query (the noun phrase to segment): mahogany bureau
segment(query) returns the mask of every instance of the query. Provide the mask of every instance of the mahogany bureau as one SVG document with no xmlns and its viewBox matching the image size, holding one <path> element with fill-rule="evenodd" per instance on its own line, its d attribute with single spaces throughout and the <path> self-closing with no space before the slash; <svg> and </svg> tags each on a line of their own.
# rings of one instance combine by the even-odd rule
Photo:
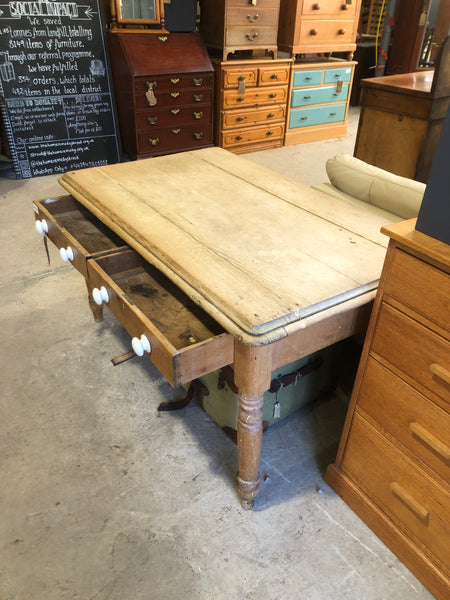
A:
<svg viewBox="0 0 450 600">
<path fill-rule="evenodd" d="M 361 358 L 360 364 L 336 461 L 327 469 L 326 480 L 344 500 L 435 596 L 439 600 L 447 600 L 450 596 L 450 279 L 450 246 L 415 230 L 415 219 L 382 228 L 382 232 L 391 238 Z"/>
<path fill-rule="evenodd" d="M 198 33 L 173 33 L 169 34 L 116 32 L 108 32 L 108 38 L 121 138 L 123 149 L 132 159 L 159 155 L 212 146 L 212 134 L 213 68 L 203 42 Z"/>
</svg>

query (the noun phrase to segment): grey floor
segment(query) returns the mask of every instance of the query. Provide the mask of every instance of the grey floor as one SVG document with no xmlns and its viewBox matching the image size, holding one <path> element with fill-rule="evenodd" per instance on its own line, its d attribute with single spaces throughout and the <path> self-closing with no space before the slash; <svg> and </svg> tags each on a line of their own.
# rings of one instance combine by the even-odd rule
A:
<svg viewBox="0 0 450 600">
<path fill-rule="evenodd" d="M 52 246 L 49 267 L 40 235 L 35 231 L 32 201 L 63 193 L 55 176 L 16 181 L 5 167 L 0 172 L 0 192 L 3 223 L 0 235 L 1 253 L 1 339 L 2 391 L 0 430 L 0 600 L 241 600 L 425 600 L 433 597 L 323 481 L 324 469 L 334 458 L 347 406 L 343 393 L 333 393 L 272 426 L 264 435 L 261 465 L 261 488 L 253 512 L 242 511 L 235 492 L 236 447 L 195 403 L 176 413 L 157 413 L 156 408 L 160 400 L 178 398 L 183 390 L 172 389 L 147 359 L 134 359 L 114 368 L 110 359 L 131 349 L 129 336 L 106 310 L 104 322 L 95 324 L 88 306 L 83 278 L 70 266 L 65 266 Z M 310 184 L 326 181 L 325 160 L 338 152 L 352 153 L 359 111 L 352 109 L 348 137 L 249 154 L 247 158 Z"/>
</svg>

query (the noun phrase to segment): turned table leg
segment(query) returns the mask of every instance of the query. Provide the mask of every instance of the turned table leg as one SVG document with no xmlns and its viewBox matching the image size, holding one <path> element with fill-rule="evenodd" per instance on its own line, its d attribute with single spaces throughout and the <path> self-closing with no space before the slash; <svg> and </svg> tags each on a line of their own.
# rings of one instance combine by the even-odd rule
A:
<svg viewBox="0 0 450 600">
<path fill-rule="evenodd" d="M 235 382 L 239 390 L 239 406 L 237 436 L 238 462 L 237 488 L 241 504 L 245 510 L 251 509 L 259 489 L 259 465 L 261 449 L 263 427 L 262 423 L 263 405 L 263 394 L 270 386 L 272 368 L 271 351 L 271 346 L 247 346 L 236 340 L 235 344 L 234 361 Z"/>
</svg>

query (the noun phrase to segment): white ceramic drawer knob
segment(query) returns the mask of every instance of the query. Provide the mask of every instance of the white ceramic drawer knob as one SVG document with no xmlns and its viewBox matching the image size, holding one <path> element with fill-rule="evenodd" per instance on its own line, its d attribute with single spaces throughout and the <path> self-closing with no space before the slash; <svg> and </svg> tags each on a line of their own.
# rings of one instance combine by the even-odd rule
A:
<svg viewBox="0 0 450 600">
<path fill-rule="evenodd" d="M 92 297 L 95 303 L 100 306 L 103 302 L 108 303 L 109 301 L 109 295 L 107 289 L 103 286 L 100 287 L 102 288 L 93 288 L 92 293 Z"/>
<path fill-rule="evenodd" d="M 41 219 L 43 220 L 37 220 L 35 221 L 35 225 L 36 229 L 39 234 L 48 233 L 48 225 L 45 219 Z"/>
<path fill-rule="evenodd" d="M 64 262 L 73 261 L 74 257 L 72 248 L 69 246 L 66 248 L 60 248 L 60 256 L 61 258 Z"/>
<path fill-rule="evenodd" d="M 143 356 L 144 352 L 151 353 L 151 346 L 147 337 L 144 333 L 140 338 L 134 337 L 132 339 L 132 348 L 137 356 Z"/>
</svg>

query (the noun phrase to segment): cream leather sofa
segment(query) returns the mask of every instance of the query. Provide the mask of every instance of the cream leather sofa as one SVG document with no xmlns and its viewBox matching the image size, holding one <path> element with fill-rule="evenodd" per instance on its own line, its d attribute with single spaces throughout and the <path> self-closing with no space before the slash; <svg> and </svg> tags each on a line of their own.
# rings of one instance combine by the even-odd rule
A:
<svg viewBox="0 0 450 600">
<path fill-rule="evenodd" d="M 347 202 L 365 207 L 368 211 L 386 217 L 389 223 L 417 217 L 425 189 L 425 184 L 420 182 L 396 175 L 368 164 L 348 154 L 339 154 L 328 160 L 326 164 L 327 175 L 330 181 L 313 187 Z"/>
</svg>

